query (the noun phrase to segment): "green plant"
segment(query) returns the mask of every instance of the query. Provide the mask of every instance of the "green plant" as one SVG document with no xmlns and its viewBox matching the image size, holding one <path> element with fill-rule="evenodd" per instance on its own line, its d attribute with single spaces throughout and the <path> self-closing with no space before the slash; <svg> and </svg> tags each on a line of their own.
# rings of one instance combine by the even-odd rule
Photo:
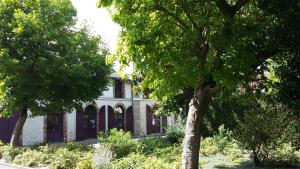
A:
<svg viewBox="0 0 300 169">
<path fill-rule="evenodd" d="M 184 137 L 185 127 L 185 121 L 183 119 L 179 118 L 176 121 L 175 125 L 173 126 L 168 126 L 166 130 L 166 137 L 169 142 L 174 143 L 181 143 Z"/>
<path fill-rule="evenodd" d="M 200 149 L 200 153 L 205 156 L 208 156 L 216 154 L 219 150 L 218 147 L 214 141 L 215 140 L 211 137 L 208 137 L 204 139 L 203 138 Z"/>
<path fill-rule="evenodd" d="M 244 122 L 240 123 L 236 130 L 236 134 L 235 135 L 236 139 L 240 141 L 246 149 L 251 151 L 251 156 L 256 166 L 260 166 L 268 164 L 274 164 L 280 161 L 281 163 L 284 161 L 293 161 L 296 159 L 295 150 L 289 143 L 291 141 L 289 136 L 292 135 L 294 130 L 289 130 L 296 124 L 292 122 L 296 119 L 291 111 L 281 104 L 277 103 L 268 102 L 264 100 L 261 100 L 254 103 L 253 108 L 249 110 L 245 113 L 245 117 Z"/>
<path fill-rule="evenodd" d="M 103 133 L 100 132 L 98 136 L 98 139 L 100 143 L 102 143 L 108 147 L 116 154 L 116 158 L 120 158 L 125 156 L 129 154 L 131 152 L 135 151 L 137 147 L 137 142 L 134 140 L 133 140 L 130 132 L 125 132 L 122 130 L 113 129 L 109 131 L 109 136 L 106 138 Z"/>
<path fill-rule="evenodd" d="M 40 167 L 45 166 L 49 164 L 50 164 L 51 160 L 50 158 L 50 154 L 47 154 L 40 151 L 28 149 L 24 152 L 19 154 L 14 158 L 13 163 L 16 164 L 24 166 L 33 167 Z"/>
<path fill-rule="evenodd" d="M 154 156 L 147 156 L 140 154 L 132 153 L 134 154 L 130 154 L 126 157 L 120 159 L 112 163 L 111 164 L 110 168 L 113 169 L 156 169 L 162 169 L 179 168 L 179 163 L 176 162 L 170 163 L 162 161 L 161 159 Z"/>
</svg>

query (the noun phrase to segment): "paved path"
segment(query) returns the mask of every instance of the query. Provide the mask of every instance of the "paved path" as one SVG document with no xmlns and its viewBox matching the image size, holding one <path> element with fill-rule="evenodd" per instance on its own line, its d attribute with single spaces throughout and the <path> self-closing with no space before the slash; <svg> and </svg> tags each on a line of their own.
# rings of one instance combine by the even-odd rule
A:
<svg viewBox="0 0 300 169">
<path fill-rule="evenodd" d="M 16 165 L 14 165 L 6 163 L 0 161 L 0 169 L 31 169 L 33 168 L 24 167 Z"/>
</svg>

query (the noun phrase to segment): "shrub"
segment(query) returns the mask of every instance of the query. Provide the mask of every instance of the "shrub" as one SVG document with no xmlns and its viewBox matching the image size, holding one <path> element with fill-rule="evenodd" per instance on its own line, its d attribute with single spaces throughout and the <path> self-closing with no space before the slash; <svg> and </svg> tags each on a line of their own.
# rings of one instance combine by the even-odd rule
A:
<svg viewBox="0 0 300 169">
<path fill-rule="evenodd" d="M 118 160 L 112 163 L 111 164 L 110 168 L 113 169 L 122 169 L 126 168 L 131 169 L 164 169 L 179 168 L 179 163 L 176 162 L 170 163 L 165 162 L 161 160 L 161 159 L 154 156 L 152 156 L 146 157 L 145 155 L 133 153 L 128 156 Z"/>
<path fill-rule="evenodd" d="M 203 138 L 200 148 L 200 153 L 205 156 L 208 156 L 213 155 L 219 152 L 218 146 L 215 143 L 214 139 L 212 137 L 208 137 L 204 139 Z"/>
<path fill-rule="evenodd" d="M 105 147 L 104 145 L 99 144 L 95 146 L 95 150 L 92 157 L 95 168 L 100 169 L 104 169 L 108 168 L 109 163 L 110 163 L 115 156 L 115 155 L 110 149 Z"/>
<path fill-rule="evenodd" d="M 147 154 L 152 154 L 156 149 L 165 148 L 173 145 L 165 138 L 161 137 L 149 137 L 151 138 L 147 138 L 138 140 L 138 146 L 137 151 L 144 154 L 149 155 Z"/>
<path fill-rule="evenodd" d="M 7 162 L 12 162 L 17 155 L 22 153 L 27 150 L 25 149 L 27 148 L 17 147 L 12 147 L 7 144 L 2 144 L 2 146 L 0 146 L 0 153 L 2 157 L 3 160 Z"/>
<path fill-rule="evenodd" d="M 109 135 L 106 139 L 104 135 L 101 131 L 99 134 L 98 139 L 100 143 L 102 143 L 108 147 L 116 154 L 116 158 L 120 158 L 123 157 L 127 155 L 131 152 L 135 151 L 137 147 L 137 142 L 134 140 L 133 140 L 130 132 L 125 132 L 122 130 L 112 129 L 111 131 L 110 129 Z"/>
<path fill-rule="evenodd" d="M 257 101 L 253 108 L 249 110 L 245 113 L 245 117 L 244 122 L 239 124 L 239 127 L 237 127 L 235 136 L 243 144 L 246 149 L 251 151 L 251 156 L 256 166 L 261 166 L 267 164 L 273 164 L 277 161 L 293 161 L 295 158 L 295 149 L 291 148 L 285 147 L 288 143 L 290 139 L 288 136 L 292 134 L 282 134 L 291 132 L 289 129 L 294 127 L 289 126 L 294 124 L 293 122 L 295 118 L 292 114 L 287 108 L 280 104 L 273 104 L 263 101 Z M 289 150 L 286 154 L 284 149 Z"/>
<path fill-rule="evenodd" d="M 13 163 L 16 164 L 24 166 L 33 167 L 40 167 L 48 165 L 51 161 L 50 156 L 49 154 L 46 154 L 42 152 L 35 150 L 34 150 L 29 149 L 24 152 L 20 154 L 19 154 L 14 158 Z"/>
<path fill-rule="evenodd" d="M 174 143 L 181 143 L 184 137 L 185 133 L 185 121 L 183 119 L 179 118 L 176 121 L 175 125 L 173 126 L 168 126 L 166 130 L 166 137 L 169 142 Z"/>
</svg>

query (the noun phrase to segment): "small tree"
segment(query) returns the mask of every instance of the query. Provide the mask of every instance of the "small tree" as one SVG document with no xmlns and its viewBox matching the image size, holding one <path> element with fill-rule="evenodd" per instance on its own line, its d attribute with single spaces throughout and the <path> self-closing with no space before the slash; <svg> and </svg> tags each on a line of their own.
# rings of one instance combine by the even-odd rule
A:
<svg viewBox="0 0 300 169">
<path fill-rule="evenodd" d="M 32 116 L 44 115 L 49 112 L 65 112 L 86 102 L 98 97 L 105 88 L 108 83 L 107 77 L 110 72 L 110 67 L 105 64 L 105 57 L 107 50 L 98 38 L 89 35 L 86 29 L 76 30 L 74 26 L 76 22 L 76 11 L 69 0 L 28 0 L 24 1 L 16 0 L 0 0 L 0 104 L 1 116 L 9 116 L 18 111 L 20 112 L 20 117 L 14 129 L 11 141 L 12 146 L 19 145 L 20 135 L 24 124 L 28 115 L 26 111 L 30 110 Z M 99 43 L 101 47 L 99 50 Z"/>
</svg>

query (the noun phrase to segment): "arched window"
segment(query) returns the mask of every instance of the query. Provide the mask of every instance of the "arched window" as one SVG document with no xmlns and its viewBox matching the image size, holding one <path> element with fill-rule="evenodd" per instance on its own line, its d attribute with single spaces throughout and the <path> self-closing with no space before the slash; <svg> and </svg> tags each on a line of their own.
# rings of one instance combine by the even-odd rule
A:
<svg viewBox="0 0 300 169">
<path fill-rule="evenodd" d="M 84 128 L 87 129 L 95 129 L 96 127 L 96 117 L 97 111 L 95 107 L 93 106 L 89 106 L 85 109 L 84 116 Z"/>
<path fill-rule="evenodd" d="M 118 128 L 119 129 L 124 129 L 124 110 L 122 106 L 118 106 L 114 108 L 114 116 L 113 114 L 114 118 L 114 127 Z"/>
</svg>

